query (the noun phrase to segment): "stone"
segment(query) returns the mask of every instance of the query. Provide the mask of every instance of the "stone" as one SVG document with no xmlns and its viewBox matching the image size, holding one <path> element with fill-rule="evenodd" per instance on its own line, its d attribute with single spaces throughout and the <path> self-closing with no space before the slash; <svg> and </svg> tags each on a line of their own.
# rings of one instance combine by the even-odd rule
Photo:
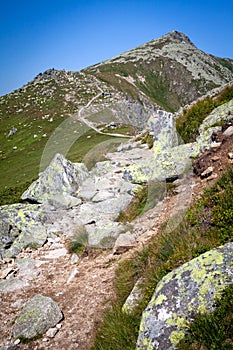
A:
<svg viewBox="0 0 233 350">
<path fill-rule="evenodd" d="M 48 329 L 48 331 L 46 332 L 46 336 L 49 338 L 54 338 L 57 333 L 58 333 L 58 328 L 56 327 L 55 327 Z"/>
<path fill-rule="evenodd" d="M 0 279 L 4 279 L 9 275 L 15 271 L 13 268 L 9 267 L 4 269 L 0 272 Z"/>
<path fill-rule="evenodd" d="M 170 350 L 175 349 L 180 340 L 183 338 L 194 316 L 198 313 L 206 313 L 214 310 L 215 304 L 215 297 L 228 285 L 232 283 L 233 273 L 233 243 L 228 243 L 222 246 L 207 252 L 175 269 L 164 277 L 157 285 L 153 296 L 143 313 L 140 328 L 136 349 L 138 350 L 157 349 Z"/>
<path fill-rule="evenodd" d="M 40 270 L 39 272 L 38 267 L 43 263 L 39 260 L 35 260 L 30 258 L 17 258 L 15 261 L 17 265 L 18 273 L 18 277 L 23 279 L 26 280 L 31 280 L 37 277 L 40 273 Z"/>
<path fill-rule="evenodd" d="M 138 304 L 141 299 L 142 299 L 143 295 L 141 291 L 141 285 L 143 281 L 143 279 L 141 278 L 139 279 L 138 279 L 133 288 L 130 294 L 127 298 L 122 308 L 122 311 L 128 314 L 132 313 L 134 309 Z"/>
<path fill-rule="evenodd" d="M 102 218 L 101 220 L 100 220 L 96 223 L 85 225 L 86 231 L 88 235 L 88 245 L 103 248 L 112 248 L 118 235 L 124 231 L 126 226 L 120 223 L 109 220 L 108 219 L 106 220 Z"/>
<path fill-rule="evenodd" d="M 229 152 L 228 154 L 228 158 L 231 159 L 233 159 L 233 152 Z"/>
<path fill-rule="evenodd" d="M 70 274 L 70 275 L 66 283 L 69 284 L 70 284 L 75 277 L 78 273 L 78 268 L 74 268 Z"/>
<path fill-rule="evenodd" d="M 51 298 L 43 296 L 38 294 L 28 301 L 21 312 L 17 317 L 14 324 L 13 331 L 13 337 L 18 338 L 31 339 L 39 335 L 43 334 L 50 328 L 55 327 L 58 322 L 63 318 L 63 314 L 55 302 Z"/>
<path fill-rule="evenodd" d="M 210 159 L 214 162 L 216 162 L 220 160 L 220 157 L 218 156 L 214 156 Z"/>
<path fill-rule="evenodd" d="M 0 208 L 0 222 L 3 221 L 8 229 L 4 231 L 3 235 L 0 236 L 0 254 L 4 257 L 14 257 L 18 254 L 24 249 L 28 247 L 35 248 L 42 246 L 46 242 L 47 238 L 47 232 L 45 227 L 43 223 L 43 214 L 41 208 L 42 207 L 38 205 L 26 204 L 13 204 L 11 205 L 5 205 Z"/>
<path fill-rule="evenodd" d="M 0 291 L 4 293 L 12 292 L 25 287 L 29 285 L 27 281 L 16 277 L 11 277 L 13 278 L 7 279 L 0 281 Z"/>
<path fill-rule="evenodd" d="M 92 199 L 93 202 L 100 202 L 114 197 L 114 193 L 112 193 L 106 190 L 101 191 L 97 192 L 93 198 Z"/>
<path fill-rule="evenodd" d="M 134 235 L 129 232 L 124 233 L 120 234 L 116 240 L 113 251 L 114 251 L 114 254 L 120 254 L 136 246 L 137 243 Z"/>
<path fill-rule="evenodd" d="M 207 179 L 207 181 L 210 181 L 215 179 L 218 178 L 218 174 L 214 173 L 215 174 L 211 174 Z"/>
<path fill-rule="evenodd" d="M 82 203 L 82 201 L 81 199 L 74 196 L 72 196 L 68 194 L 63 193 L 61 194 L 54 194 L 54 196 L 48 199 L 47 203 L 46 203 L 48 207 L 52 207 L 52 209 L 66 209 L 78 206 Z"/>
<path fill-rule="evenodd" d="M 0 347 L 0 350 L 15 350 L 19 349 L 19 348 L 18 344 L 14 344 L 11 343 L 7 344 L 3 346 Z"/>
<path fill-rule="evenodd" d="M 9 131 L 8 136 L 8 137 L 12 136 L 16 133 L 18 129 L 14 127 Z"/>
<path fill-rule="evenodd" d="M 222 144 L 221 142 L 213 142 L 212 144 L 211 142 L 210 148 L 214 149 L 214 150 L 220 147 Z"/>
<path fill-rule="evenodd" d="M 229 126 L 223 133 L 224 138 L 227 138 L 233 135 L 233 126 Z"/>
<path fill-rule="evenodd" d="M 213 172 L 213 170 L 214 170 L 212 166 L 210 166 L 202 172 L 200 176 L 202 179 L 205 178 L 209 177 Z"/>
<path fill-rule="evenodd" d="M 70 263 L 73 264 L 77 264 L 79 260 L 79 258 L 77 254 L 73 253 L 71 256 Z"/>
<path fill-rule="evenodd" d="M 81 163 L 73 163 L 67 160 L 64 156 L 57 153 L 47 168 L 43 172 L 39 174 L 39 178 L 31 184 L 27 190 L 23 194 L 21 198 L 24 200 L 28 200 L 33 202 L 42 203 L 48 203 L 52 205 L 58 206 L 60 202 L 62 207 L 66 206 L 68 207 L 73 205 L 72 201 L 74 201 L 73 197 L 75 197 L 78 190 L 80 184 L 88 175 L 88 171 L 85 165 Z"/>
<path fill-rule="evenodd" d="M 52 250 L 46 255 L 43 257 L 46 259 L 57 259 L 66 255 L 67 255 L 68 251 L 67 249 L 63 247 L 63 248 L 56 249 Z"/>
</svg>

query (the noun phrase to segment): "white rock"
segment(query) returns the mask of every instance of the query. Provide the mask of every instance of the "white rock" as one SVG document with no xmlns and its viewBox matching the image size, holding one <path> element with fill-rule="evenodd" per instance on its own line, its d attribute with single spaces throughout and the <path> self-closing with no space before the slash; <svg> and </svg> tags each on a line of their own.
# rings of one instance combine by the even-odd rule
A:
<svg viewBox="0 0 233 350">
<path fill-rule="evenodd" d="M 49 252 L 50 253 L 46 255 L 45 258 L 48 259 L 55 259 L 65 256 L 68 252 L 66 248 L 59 248 L 61 249 L 56 249 Z"/>
<path fill-rule="evenodd" d="M 58 331 L 58 329 L 59 328 L 56 327 L 48 329 L 47 333 L 46 331 L 46 336 L 50 338 L 54 338 Z"/>
<path fill-rule="evenodd" d="M 67 284 L 69 284 L 75 277 L 78 273 L 78 269 L 76 268 L 74 268 L 71 273 L 67 281 Z"/>
<path fill-rule="evenodd" d="M 223 133 L 224 138 L 225 138 L 229 137 L 233 135 L 233 126 L 229 126 Z"/>
<path fill-rule="evenodd" d="M 201 174 L 201 178 L 209 177 L 212 173 L 213 171 L 213 167 L 211 166 L 209 167 L 202 172 Z"/>
</svg>

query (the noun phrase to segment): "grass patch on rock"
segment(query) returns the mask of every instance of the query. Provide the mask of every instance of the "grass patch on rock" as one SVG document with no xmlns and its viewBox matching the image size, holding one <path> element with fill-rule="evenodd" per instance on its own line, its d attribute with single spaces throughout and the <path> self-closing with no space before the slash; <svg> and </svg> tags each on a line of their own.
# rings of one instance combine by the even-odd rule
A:
<svg viewBox="0 0 233 350">
<path fill-rule="evenodd" d="M 229 101 L 233 98 L 233 85 L 231 86 L 227 86 L 216 98 L 207 97 L 202 100 L 199 100 L 189 108 L 183 110 L 183 114 L 177 119 L 176 123 L 176 127 L 179 134 L 184 142 L 185 143 L 194 142 L 199 134 L 199 127 L 207 116 L 216 108 L 221 105 Z"/>
</svg>

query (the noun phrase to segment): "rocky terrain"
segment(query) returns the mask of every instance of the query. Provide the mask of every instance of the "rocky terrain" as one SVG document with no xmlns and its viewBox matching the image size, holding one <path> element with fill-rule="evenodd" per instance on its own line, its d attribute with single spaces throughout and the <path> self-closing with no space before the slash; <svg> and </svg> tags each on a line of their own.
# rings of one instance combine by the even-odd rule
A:
<svg viewBox="0 0 233 350">
<path fill-rule="evenodd" d="M 177 109 L 205 94 L 215 96 L 217 88 L 232 81 L 232 60 L 216 58 L 198 50 L 184 34 L 174 31 L 160 38 L 107 61 L 78 72 L 57 71 L 52 69 L 40 74 L 30 83 L 21 89 L 0 98 L 0 116 L 3 127 L 0 136 L 2 173 L 1 186 L 13 196 L 14 191 L 20 191 L 21 202 L 2 205 L 0 209 L 0 242 L 1 274 L 0 289 L 2 304 L 0 342 L 0 349 L 90 349 L 101 320 L 103 311 L 115 298 L 114 281 L 116 269 L 121 261 L 130 257 L 145 246 L 159 231 L 161 224 L 166 222 L 166 232 L 173 230 L 182 220 L 188 207 L 200 196 L 204 188 L 214 183 L 232 163 L 233 103 L 232 97 L 212 110 L 198 128 L 198 136 L 194 142 L 183 143 L 176 130 Z M 184 264 L 164 277 L 157 286 L 151 301 L 142 316 L 137 349 L 174 349 L 183 337 L 194 313 L 204 309 L 208 311 L 213 308 L 213 297 L 232 281 L 232 243 L 228 243 L 222 247 L 214 249 Z M 140 200 L 142 192 L 146 197 L 145 210 L 131 222 L 124 215 L 134 203 Z M 130 313 L 141 299 L 137 284 L 123 307 L 123 312 Z M 94 151 L 91 158 L 86 147 L 89 143 Z M 71 147 L 73 158 L 67 156 Z M 12 185 L 16 177 L 19 186 Z M 79 162 L 87 157 L 89 162 Z M 177 214 L 175 224 L 171 219 Z M 174 189 L 169 192 L 169 183 Z M 206 281 L 206 274 L 212 277 Z M 96 137 L 101 137 L 97 143 Z"/>
</svg>

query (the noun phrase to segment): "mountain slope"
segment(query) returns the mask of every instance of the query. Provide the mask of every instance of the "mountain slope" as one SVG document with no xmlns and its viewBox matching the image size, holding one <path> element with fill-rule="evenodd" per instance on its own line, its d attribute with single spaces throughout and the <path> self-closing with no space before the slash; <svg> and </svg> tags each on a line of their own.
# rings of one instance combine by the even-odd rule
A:
<svg viewBox="0 0 233 350">
<path fill-rule="evenodd" d="M 213 88 L 232 81 L 233 77 L 232 71 L 233 67 L 233 61 L 229 59 L 221 59 L 207 54 L 200 50 L 191 42 L 189 38 L 182 33 L 173 31 L 156 40 L 147 43 L 116 57 L 87 69 L 86 71 L 93 73 L 97 77 L 134 97 L 140 98 L 140 94 L 145 94 L 152 101 L 158 104 L 168 110 L 175 111 L 182 105 L 189 103 Z"/>
<path fill-rule="evenodd" d="M 85 134 L 89 128 L 84 126 L 80 116 L 96 127 L 114 122 L 120 124 L 129 124 L 142 129 L 153 111 L 160 108 L 170 111 L 175 111 L 184 105 L 207 93 L 211 89 L 233 81 L 233 63 L 232 59 L 217 58 L 198 50 L 188 37 L 181 33 L 174 31 L 156 40 L 147 43 L 114 58 L 87 68 L 79 72 L 51 69 L 39 74 L 30 82 L 21 88 L 0 98 L 0 194 L 10 189 L 10 194 L 18 186 L 17 192 L 22 192 L 27 187 L 26 183 L 38 175 L 40 161 L 45 147 L 55 130 L 66 121 L 71 121 L 71 125 L 53 146 L 56 154 L 56 147 L 60 147 L 62 142 L 69 139 L 74 132 L 77 136 L 73 149 L 68 156 L 71 161 L 80 161 L 88 149 L 86 139 L 91 137 L 93 141 L 93 134 L 84 136 L 81 141 L 78 140 L 80 133 Z M 107 137 L 97 136 L 95 143 L 103 142 Z M 82 145 L 82 151 L 80 147 L 80 141 Z M 94 147 L 94 142 L 90 147 Z"/>
</svg>

